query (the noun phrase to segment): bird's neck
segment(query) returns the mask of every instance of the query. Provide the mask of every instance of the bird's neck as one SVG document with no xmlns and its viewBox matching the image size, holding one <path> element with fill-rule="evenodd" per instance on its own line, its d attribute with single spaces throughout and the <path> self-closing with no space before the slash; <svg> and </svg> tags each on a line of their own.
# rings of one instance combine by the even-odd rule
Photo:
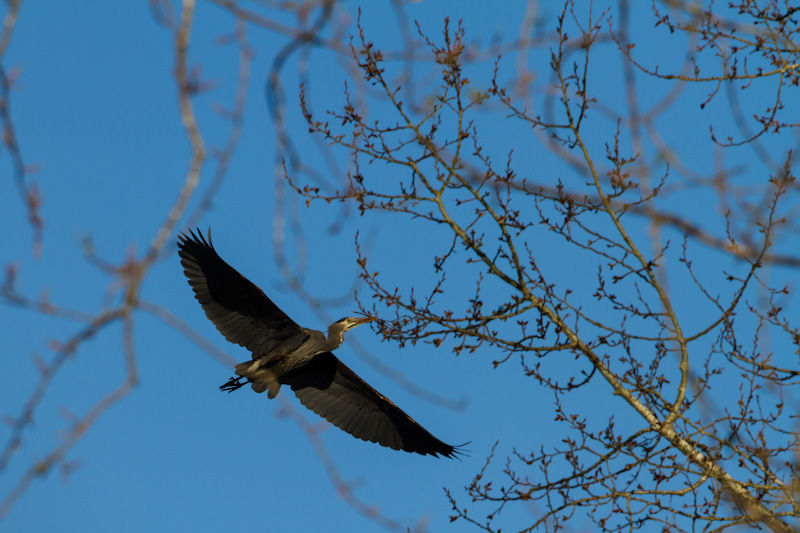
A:
<svg viewBox="0 0 800 533">
<path fill-rule="evenodd" d="M 339 347 L 343 342 L 343 336 L 344 332 L 342 329 L 331 326 L 328 330 L 327 340 L 326 345 L 326 349 L 329 351 L 333 350 Z"/>
</svg>

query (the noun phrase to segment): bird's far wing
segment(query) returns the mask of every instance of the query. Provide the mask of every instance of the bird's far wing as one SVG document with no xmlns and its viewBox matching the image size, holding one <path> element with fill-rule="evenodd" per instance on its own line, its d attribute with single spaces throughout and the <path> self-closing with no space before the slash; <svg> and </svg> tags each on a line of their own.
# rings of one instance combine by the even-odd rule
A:
<svg viewBox="0 0 800 533">
<path fill-rule="evenodd" d="M 324 352 L 313 357 L 309 363 L 282 376 L 279 381 L 290 386 L 302 404 L 334 425 L 360 439 L 377 443 L 390 448 L 427 455 L 453 457 L 458 453 L 458 448 L 440 441 L 389 400 L 374 389 L 334 356 L 331 352 Z"/>
<path fill-rule="evenodd" d="M 179 235 L 179 255 L 187 278 L 207 316 L 228 340 L 248 348 L 256 356 L 268 353 L 286 339 L 305 334 L 304 330 L 275 305 L 260 289 L 224 261 L 216 252 L 211 243 L 210 234 L 207 242 L 199 231 L 197 235 L 190 231 L 190 236 Z"/>
</svg>

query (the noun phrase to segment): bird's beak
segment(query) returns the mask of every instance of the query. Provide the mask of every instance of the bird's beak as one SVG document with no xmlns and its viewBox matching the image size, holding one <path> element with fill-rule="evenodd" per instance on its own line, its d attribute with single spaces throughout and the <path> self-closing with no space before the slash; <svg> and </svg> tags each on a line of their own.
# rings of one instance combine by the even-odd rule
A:
<svg viewBox="0 0 800 533">
<path fill-rule="evenodd" d="M 354 321 L 356 326 L 371 322 L 377 320 L 377 317 L 363 317 L 365 318 L 360 318 Z"/>
</svg>

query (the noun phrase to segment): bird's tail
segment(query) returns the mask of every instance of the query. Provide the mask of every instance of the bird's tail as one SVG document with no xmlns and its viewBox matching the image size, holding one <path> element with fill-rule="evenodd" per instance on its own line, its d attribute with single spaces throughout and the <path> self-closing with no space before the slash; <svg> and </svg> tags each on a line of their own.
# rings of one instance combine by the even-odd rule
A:
<svg viewBox="0 0 800 533">
<path fill-rule="evenodd" d="M 235 365 L 236 374 L 247 379 L 252 382 L 251 388 L 258 393 L 262 393 L 268 390 L 268 396 L 271 400 L 277 395 L 282 385 L 278 382 L 278 375 L 271 369 L 263 367 L 262 359 L 257 359 Z"/>
</svg>

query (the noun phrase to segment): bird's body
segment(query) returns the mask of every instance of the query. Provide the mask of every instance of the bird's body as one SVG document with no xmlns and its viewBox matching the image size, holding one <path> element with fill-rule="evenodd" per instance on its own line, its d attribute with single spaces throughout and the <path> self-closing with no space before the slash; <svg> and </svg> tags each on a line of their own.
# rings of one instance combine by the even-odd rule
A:
<svg viewBox="0 0 800 533">
<path fill-rule="evenodd" d="M 253 390 L 259 393 L 269 390 L 268 397 L 273 399 L 280 390 L 281 378 L 294 370 L 299 370 L 308 364 L 317 355 L 334 350 L 342 344 L 344 331 L 373 319 L 367 318 L 346 317 L 340 320 L 330 326 L 327 337 L 321 331 L 302 328 L 302 333 L 284 340 L 269 353 L 240 364 L 236 365 L 236 374 L 242 378 L 246 378 L 251 384 Z M 229 391 L 236 390 L 240 385 L 237 378 L 233 378 L 222 388 Z"/>
<path fill-rule="evenodd" d="M 219 257 L 208 238 L 190 231 L 190 236 L 181 235 L 179 239 L 179 254 L 188 280 L 208 317 L 228 340 L 241 345 L 252 352 L 252 360 L 235 365 L 237 376 L 219 388 L 231 392 L 250 382 L 253 390 L 259 393 L 267 391 L 269 398 L 275 398 L 283 384 L 290 386 L 303 405 L 355 437 L 395 449 L 418 453 L 453 457 L 460 450 L 437 439 L 389 400 L 367 384 L 331 353 L 342 344 L 344 332 L 375 319 L 370 317 L 346 317 L 332 324 L 327 333 L 298 326 L 258 288 Z"/>
</svg>

